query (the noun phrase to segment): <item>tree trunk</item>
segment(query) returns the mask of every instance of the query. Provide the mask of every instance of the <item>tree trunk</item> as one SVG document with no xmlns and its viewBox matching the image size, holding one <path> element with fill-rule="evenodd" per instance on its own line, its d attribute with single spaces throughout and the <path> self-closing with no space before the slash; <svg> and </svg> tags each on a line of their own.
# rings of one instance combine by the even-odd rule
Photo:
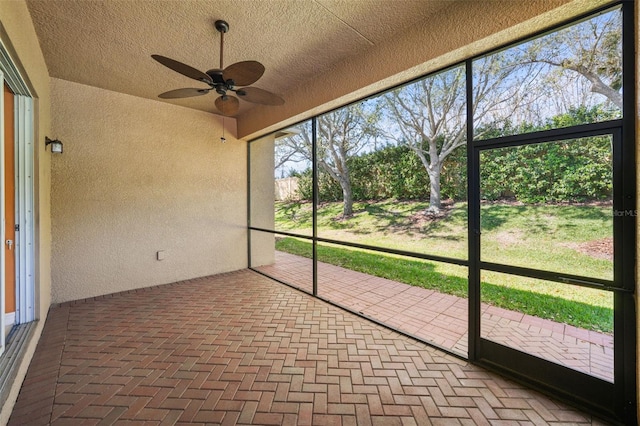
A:
<svg viewBox="0 0 640 426">
<path fill-rule="evenodd" d="M 439 213 L 441 209 L 441 200 L 440 181 L 442 166 L 442 160 L 439 159 L 436 143 L 432 141 L 429 142 L 430 148 L 429 157 L 428 159 L 422 150 L 412 148 L 421 161 L 429 177 L 430 185 L 430 202 L 429 206 L 426 210 L 426 212 Z"/>
<path fill-rule="evenodd" d="M 430 196 L 428 212 L 439 213 L 441 209 L 441 190 L 440 185 L 441 169 L 441 165 L 433 166 L 428 170 L 428 172 L 430 183 Z"/>
<path fill-rule="evenodd" d="M 351 187 L 350 182 L 346 181 L 341 181 L 340 183 L 342 188 L 343 196 L 343 217 L 350 217 L 353 213 L 353 196 Z"/>
<path fill-rule="evenodd" d="M 441 200 L 440 181 L 442 165 L 439 154 L 435 138 L 429 139 L 429 165 L 427 169 L 427 172 L 429 176 L 430 184 L 430 202 L 427 211 L 433 213 L 439 213 L 441 209 Z"/>
</svg>

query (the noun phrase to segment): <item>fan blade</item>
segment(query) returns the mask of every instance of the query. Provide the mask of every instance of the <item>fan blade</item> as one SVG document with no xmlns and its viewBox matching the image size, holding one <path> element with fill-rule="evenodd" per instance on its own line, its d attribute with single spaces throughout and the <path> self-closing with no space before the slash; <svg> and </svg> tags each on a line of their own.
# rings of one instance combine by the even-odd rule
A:
<svg viewBox="0 0 640 426">
<path fill-rule="evenodd" d="M 253 87 L 245 87 L 236 91 L 237 95 L 242 99 L 246 101 L 259 104 L 276 106 L 278 105 L 282 105 L 286 102 L 281 97 L 270 92 L 259 88 Z"/>
<path fill-rule="evenodd" d="M 223 72 L 223 77 L 225 81 L 230 79 L 233 80 L 235 86 L 247 86 L 253 84 L 262 76 L 265 71 L 265 67 L 260 63 L 256 61 L 243 61 L 231 65 L 225 68 Z"/>
<path fill-rule="evenodd" d="M 167 99 L 182 98 L 198 96 L 204 95 L 208 93 L 211 89 L 184 88 L 183 88 L 181 89 L 177 89 L 165 92 L 157 96 L 160 98 Z"/>
<path fill-rule="evenodd" d="M 221 115 L 229 116 L 233 116 L 238 112 L 239 108 L 239 103 L 238 99 L 232 96 L 226 95 L 218 97 L 215 101 L 215 105 L 218 110 L 223 114 Z"/>
<path fill-rule="evenodd" d="M 151 57 L 163 65 L 177 72 L 193 79 L 207 83 L 212 83 L 211 78 L 207 74 L 196 69 L 190 66 L 170 58 L 159 55 L 151 55 Z"/>
</svg>

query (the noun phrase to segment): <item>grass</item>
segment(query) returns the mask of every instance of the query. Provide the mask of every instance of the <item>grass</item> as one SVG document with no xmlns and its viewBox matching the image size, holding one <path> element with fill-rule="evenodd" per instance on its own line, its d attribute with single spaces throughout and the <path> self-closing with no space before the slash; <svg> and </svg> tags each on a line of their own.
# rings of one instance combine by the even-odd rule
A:
<svg viewBox="0 0 640 426">
<path fill-rule="evenodd" d="M 613 236 L 611 207 L 583 205 L 545 205 L 535 206 L 500 204 L 486 204 L 481 207 L 481 259 L 485 261 L 611 280 L 613 276 L 612 261 L 595 257 L 576 251 L 576 245 Z M 457 203 L 449 207 L 445 216 L 433 221 L 416 221 L 416 217 L 429 206 L 426 202 L 416 202 L 388 200 L 379 202 L 354 202 L 354 215 L 347 219 L 340 219 L 342 203 L 323 203 L 318 210 L 318 236 L 339 241 L 346 241 L 381 247 L 461 259 L 467 259 L 467 203 Z M 276 230 L 311 235 L 311 203 L 299 202 L 277 202 L 274 222 Z"/>
<path fill-rule="evenodd" d="M 411 220 L 414 216 L 428 207 L 428 203 L 417 201 L 402 201 L 388 200 L 375 202 L 354 202 L 354 216 L 345 220 L 339 218 L 342 212 L 342 203 L 323 203 L 318 210 L 318 233 L 320 237 L 337 240 L 357 242 L 363 244 L 403 250 L 425 254 L 440 254 L 447 253 L 446 256 L 464 259 L 467 257 L 467 239 L 466 234 L 467 212 L 465 203 L 457 203 L 445 218 L 419 227 Z M 311 203 L 301 202 L 277 202 L 275 212 L 275 230 L 301 233 L 305 235 L 311 235 L 312 219 L 312 210 Z M 429 243 L 425 244 L 424 235 L 429 234 Z"/>
<path fill-rule="evenodd" d="M 577 251 L 576 247 L 580 244 L 613 236 L 612 212 L 610 207 L 579 205 L 566 205 L 518 206 L 494 204 L 481 206 L 481 257 L 484 261 L 500 263 L 611 280 L 613 279 L 613 266 L 610 260 L 597 258 Z"/>
<path fill-rule="evenodd" d="M 595 257 L 578 250 L 580 244 L 613 236 L 611 207 L 584 205 L 542 205 L 484 204 L 481 208 L 481 258 L 485 261 L 612 280 L 612 261 Z M 340 219 L 342 203 L 325 203 L 318 208 L 318 235 L 325 238 L 463 259 L 467 259 L 467 210 L 465 202 L 449 206 L 444 216 L 435 220 L 420 220 L 420 214 L 428 205 L 424 202 L 402 202 L 388 200 L 380 202 L 359 202 L 354 205 L 354 215 L 347 219 Z M 609 292 L 490 272 L 482 271 L 482 301 L 498 306 L 596 331 L 611 332 L 613 300 Z M 378 253 L 319 244 L 320 260 L 347 268 L 463 297 L 467 297 L 467 268 L 455 265 L 390 256 Z M 283 202 L 276 204 L 276 230 L 311 235 L 311 203 Z M 309 257 L 311 250 L 307 243 L 292 238 L 278 241 L 278 249 Z"/>
</svg>

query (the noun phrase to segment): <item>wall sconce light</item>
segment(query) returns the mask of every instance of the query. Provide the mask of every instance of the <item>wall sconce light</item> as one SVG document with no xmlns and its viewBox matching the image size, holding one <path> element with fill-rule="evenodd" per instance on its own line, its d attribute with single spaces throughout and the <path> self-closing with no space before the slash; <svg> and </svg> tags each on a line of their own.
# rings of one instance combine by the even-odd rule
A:
<svg viewBox="0 0 640 426">
<path fill-rule="evenodd" d="M 57 139 L 53 140 L 52 140 L 47 137 L 45 137 L 45 149 L 47 145 L 51 145 L 50 149 L 52 153 L 57 153 L 62 154 L 63 152 L 63 143 Z"/>
</svg>

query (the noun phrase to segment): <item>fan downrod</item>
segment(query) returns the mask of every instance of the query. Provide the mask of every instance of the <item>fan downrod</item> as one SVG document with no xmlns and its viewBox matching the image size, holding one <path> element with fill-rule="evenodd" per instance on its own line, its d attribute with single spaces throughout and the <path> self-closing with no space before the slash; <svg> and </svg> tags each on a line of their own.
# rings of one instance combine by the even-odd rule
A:
<svg viewBox="0 0 640 426">
<path fill-rule="evenodd" d="M 217 20 L 214 25 L 215 25 L 216 30 L 221 33 L 225 33 L 229 31 L 229 25 L 226 21 L 222 20 Z"/>
</svg>

